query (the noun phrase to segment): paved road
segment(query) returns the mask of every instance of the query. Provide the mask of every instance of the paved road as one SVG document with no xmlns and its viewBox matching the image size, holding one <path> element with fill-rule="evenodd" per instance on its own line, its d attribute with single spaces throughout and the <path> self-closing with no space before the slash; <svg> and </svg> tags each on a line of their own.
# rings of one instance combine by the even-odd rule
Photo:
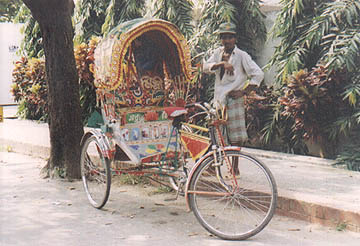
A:
<svg viewBox="0 0 360 246">
<path fill-rule="evenodd" d="M 154 194 L 157 189 L 144 184 L 136 186 L 121 186 L 117 183 L 113 184 L 109 201 L 103 210 L 98 210 L 91 207 L 88 202 L 80 182 L 71 182 L 39 178 L 39 171 L 46 161 L 14 153 L 0 152 L 0 245 L 67 245 L 71 246 L 94 245 L 182 245 L 210 246 L 235 245 L 257 246 L 264 245 L 284 245 L 299 246 L 311 245 L 322 246 L 343 245 L 352 246 L 359 245 L 360 239 L 360 233 L 338 231 L 278 216 L 274 217 L 268 227 L 258 235 L 246 241 L 237 242 L 225 241 L 210 236 L 198 223 L 192 213 L 187 213 L 183 197 L 173 202 L 168 202 L 164 200 L 174 195 L 170 193 L 162 194 Z"/>
</svg>

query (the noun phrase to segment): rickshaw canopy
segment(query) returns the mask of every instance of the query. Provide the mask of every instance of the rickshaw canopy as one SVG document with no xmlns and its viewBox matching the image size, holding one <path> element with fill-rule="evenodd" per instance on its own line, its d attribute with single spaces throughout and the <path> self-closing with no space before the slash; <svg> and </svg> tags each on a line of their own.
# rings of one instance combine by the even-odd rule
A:
<svg viewBox="0 0 360 246">
<path fill-rule="evenodd" d="M 171 79 L 175 79 L 176 76 L 181 77 L 189 83 L 191 80 L 191 57 L 189 48 L 186 40 L 175 25 L 167 21 L 156 19 L 139 18 L 122 23 L 109 32 L 98 45 L 95 51 L 95 64 L 94 68 L 95 86 L 100 89 L 104 89 L 108 91 L 114 90 L 120 87 L 127 87 L 126 80 L 131 72 L 138 75 L 140 68 L 131 64 L 130 59 L 139 49 L 136 45 L 138 39 L 145 47 L 140 53 L 150 59 L 155 59 L 162 54 L 163 57 L 162 64 L 159 65 L 162 72 L 162 77 Z M 143 68 L 151 67 L 155 71 L 155 66 L 150 63 L 144 63 Z M 141 62 L 133 62 L 137 65 Z M 139 71 L 132 71 L 137 69 Z"/>
</svg>

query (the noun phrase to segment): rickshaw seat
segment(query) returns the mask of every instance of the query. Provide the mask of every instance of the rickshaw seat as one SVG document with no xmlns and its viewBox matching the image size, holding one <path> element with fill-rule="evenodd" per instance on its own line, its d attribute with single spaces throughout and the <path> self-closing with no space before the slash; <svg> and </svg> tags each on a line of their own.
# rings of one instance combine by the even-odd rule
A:
<svg viewBox="0 0 360 246">
<path fill-rule="evenodd" d="M 169 118 L 174 118 L 178 116 L 187 114 L 187 110 L 185 108 L 181 107 L 177 107 L 173 106 L 175 107 L 164 107 L 164 110 Z"/>
</svg>

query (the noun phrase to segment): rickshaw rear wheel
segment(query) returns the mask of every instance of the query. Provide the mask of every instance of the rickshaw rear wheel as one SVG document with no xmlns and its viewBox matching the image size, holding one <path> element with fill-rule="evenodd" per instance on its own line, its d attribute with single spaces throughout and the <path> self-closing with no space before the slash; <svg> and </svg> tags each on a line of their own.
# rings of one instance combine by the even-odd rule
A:
<svg viewBox="0 0 360 246">
<path fill-rule="evenodd" d="M 110 192 L 111 182 L 110 160 L 104 156 L 101 150 L 100 144 L 98 140 L 94 135 L 90 135 L 89 137 L 83 140 L 81 154 L 81 173 L 83 185 L 88 199 L 92 206 L 99 209 L 103 207 L 106 203 L 109 197 Z"/>
</svg>

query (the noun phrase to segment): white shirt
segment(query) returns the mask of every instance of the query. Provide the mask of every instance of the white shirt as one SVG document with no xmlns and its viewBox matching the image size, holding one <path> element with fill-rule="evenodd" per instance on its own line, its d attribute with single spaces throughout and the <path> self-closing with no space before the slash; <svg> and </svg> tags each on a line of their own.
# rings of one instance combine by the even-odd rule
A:
<svg viewBox="0 0 360 246">
<path fill-rule="evenodd" d="M 231 91 L 243 89 L 245 85 L 247 80 L 249 79 L 249 84 L 260 85 L 260 84 L 264 77 L 264 73 L 259 67 L 251 58 L 246 52 L 241 50 L 235 46 L 235 47 L 230 57 L 228 62 L 234 67 L 234 75 L 227 74 L 226 70 L 221 80 L 220 75 L 220 68 L 214 70 L 210 70 L 214 65 L 221 62 L 224 51 L 224 47 L 220 47 L 214 50 L 214 52 L 208 60 L 204 63 L 203 68 L 204 72 L 209 73 L 215 73 L 216 77 L 215 83 L 214 98 L 214 103 L 218 102 L 224 105 L 226 104 L 226 97 Z"/>
</svg>

